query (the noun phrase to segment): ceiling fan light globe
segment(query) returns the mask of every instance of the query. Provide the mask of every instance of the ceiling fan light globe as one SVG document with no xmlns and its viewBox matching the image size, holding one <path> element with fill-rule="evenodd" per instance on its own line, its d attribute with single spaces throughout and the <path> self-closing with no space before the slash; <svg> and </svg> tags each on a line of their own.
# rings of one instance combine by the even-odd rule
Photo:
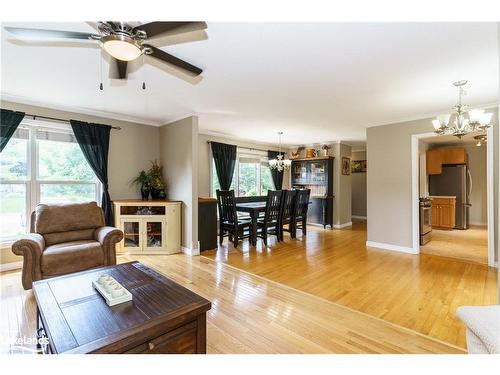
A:
<svg viewBox="0 0 500 375">
<path fill-rule="evenodd" d="M 113 57 L 119 60 L 124 61 L 131 61 L 137 59 L 142 53 L 142 48 L 137 42 L 130 38 L 122 36 L 112 35 L 106 37 L 102 39 L 103 45 L 104 50 Z"/>
</svg>

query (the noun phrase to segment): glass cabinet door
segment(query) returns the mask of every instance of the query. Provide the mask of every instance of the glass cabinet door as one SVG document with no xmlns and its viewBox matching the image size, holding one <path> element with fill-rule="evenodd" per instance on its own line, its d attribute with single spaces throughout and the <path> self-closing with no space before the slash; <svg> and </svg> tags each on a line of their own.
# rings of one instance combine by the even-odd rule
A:
<svg viewBox="0 0 500 375">
<path fill-rule="evenodd" d="M 151 251 L 165 249 L 165 235 L 164 231 L 165 227 L 165 221 L 144 219 L 144 232 L 145 236 L 144 241 L 145 241 L 144 246 L 145 249 Z"/>
<path fill-rule="evenodd" d="M 121 221 L 121 227 L 124 234 L 123 245 L 124 250 L 130 249 L 128 250 L 139 249 L 141 246 L 141 223 L 139 220 L 123 219 Z"/>
</svg>

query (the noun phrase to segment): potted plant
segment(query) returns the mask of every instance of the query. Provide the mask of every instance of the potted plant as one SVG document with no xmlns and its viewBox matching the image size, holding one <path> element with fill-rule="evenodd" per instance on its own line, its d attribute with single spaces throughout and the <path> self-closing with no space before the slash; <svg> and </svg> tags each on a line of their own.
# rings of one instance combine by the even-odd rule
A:
<svg viewBox="0 0 500 375">
<path fill-rule="evenodd" d="M 325 144 L 325 145 L 322 146 L 323 154 L 323 156 L 326 156 L 324 157 L 328 156 L 328 151 L 330 148 L 330 146 Z"/>
<path fill-rule="evenodd" d="M 150 187 L 151 195 L 152 199 L 165 199 L 165 186 L 163 180 L 162 171 L 163 167 L 158 164 L 156 160 L 151 161 L 151 166 L 148 172 L 151 179 Z"/>
<path fill-rule="evenodd" d="M 150 192 L 151 182 L 151 176 L 143 170 L 141 170 L 141 171 L 137 177 L 132 181 L 132 185 L 133 184 L 140 187 L 141 196 L 142 200 L 148 200 Z"/>
</svg>

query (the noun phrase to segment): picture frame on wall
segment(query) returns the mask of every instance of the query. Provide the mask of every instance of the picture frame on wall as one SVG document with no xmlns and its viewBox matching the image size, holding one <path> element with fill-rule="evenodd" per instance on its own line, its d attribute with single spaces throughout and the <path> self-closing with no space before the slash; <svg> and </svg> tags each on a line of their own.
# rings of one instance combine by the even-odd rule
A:
<svg viewBox="0 0 500 375">
<path fill-rule="evenodd" d="M 344 157 L 342 157 L 342 175 L 350 175 L 351 168 L 350 165 L 350 158 Z"/>
<path fill-rule="evenodd" d="M 367 172 L 367 161 L 365 160 L 358 160 L 356 161 L 352 161 L 351 164 L 351 172 L 354 173 L 360 173 Z"/>
</svg>

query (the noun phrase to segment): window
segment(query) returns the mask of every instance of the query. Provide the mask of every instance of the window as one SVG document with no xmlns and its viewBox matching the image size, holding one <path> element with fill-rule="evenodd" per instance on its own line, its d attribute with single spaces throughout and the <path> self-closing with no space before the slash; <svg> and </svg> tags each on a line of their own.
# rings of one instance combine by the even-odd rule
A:
<svg viewBox="0 0 500 375">
<path fill-rule="evenodd" d="M 237 161 L 231 186 L 231 190 L 235 190 L 235 195 L 240 197 L 247 196 L 252 196 L 267 195 L 268 190 L 273 190 L 274 188 L 266 153 L 257 151 L 248 151 L 242 152 L 238 149 Z M 211 193 L 214 198 L 216 195 L 216 190 L 221 188 L 220 187 L 215 168 L 215 164 L 212 157 L 211 180 Z"/>
<path fill-rule="evenodd" d="M 91 201 L 99 202 L 100 184 L 85 158 L 69 126 L 49 123 L 29 120 L 23 120 L 5 148 L 0 155 L 0 192 L 1 196 L 0 207 L 0 240 L 4 241 L 13 239 L 29 231 L 28 223 L 31 212 L 38 203 L 65 203 Z"/>
</svg>

